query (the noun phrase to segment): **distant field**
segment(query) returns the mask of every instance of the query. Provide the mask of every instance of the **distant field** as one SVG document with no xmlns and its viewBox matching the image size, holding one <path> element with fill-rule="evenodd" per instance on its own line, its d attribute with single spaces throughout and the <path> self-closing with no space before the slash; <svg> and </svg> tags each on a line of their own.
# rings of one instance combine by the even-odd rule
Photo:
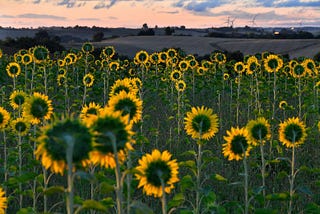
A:
<svg viewBox="0 0 320 214">
<path fill-rule="evenodd" d="M 129 36 L 127 37 L 121 37 L 107 40 L 93 44 L 97 47 L 106 46 L 110 45 L 114 46 L 117 52 L 122 55 L 126 55 L 130 57 L 134 56 L 135 53 L 140 50 L 145 50 L 151 53 L 156 51 L 160 51 L 164 48 L 179 47 L 183 49 L 188 54 L 197 54 L 201 56 L 210 53 L 215 50 L 230 51 L 236 51 L 238 50 L 245 54 L 251 54 L 260 53 L 264 51 L 268 51 L 280 54 L 289 54 L 290 58 L 300 57 L 298 56 L 313 57 L 316 53 L 320 52 L 320 39 L 309 39 L 305 40 L 301 39 L 273 39 L 242 39 L 220 38 L 185 36 Z M 82 44 L 64 44 L 68 47 L 80 45 Z"/>
</svg>

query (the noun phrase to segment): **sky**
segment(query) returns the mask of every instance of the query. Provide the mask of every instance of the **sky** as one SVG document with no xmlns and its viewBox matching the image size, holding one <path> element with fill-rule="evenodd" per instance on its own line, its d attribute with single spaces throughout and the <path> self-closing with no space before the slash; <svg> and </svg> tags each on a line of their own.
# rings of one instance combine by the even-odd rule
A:
<svg viewBox="0 0 320 214">
<path fill-rule="evenodd" d="M 240 27 L 248 26 L 251 27 L 292 27 L 313 26 L 320 27 L 320 0 L 0 0 L 0 26 L 5 27 L 30 28 L 58 26 L 71 27 L 78 25 L 83 26 L 139 28 L 145 23 L 150 27 L 184 26 L 187 28 L 200 28 L 223 27 L 227 26 Z"/>
</svg>

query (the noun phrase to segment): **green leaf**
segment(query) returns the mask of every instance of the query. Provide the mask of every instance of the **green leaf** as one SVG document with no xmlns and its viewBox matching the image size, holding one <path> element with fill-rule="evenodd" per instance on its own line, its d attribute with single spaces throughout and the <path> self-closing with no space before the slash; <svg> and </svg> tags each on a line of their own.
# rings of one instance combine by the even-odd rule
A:
<svg viewBox="0 0 320 214">
<path fill-rule="evenodd" d="M 130 206 L 131 208 L 130 214 L 153 214 L 152 208 L 151 210 L 146 204 L 145 204 L 141 202 L 137 201 L 133 201 Z"/>
<path fill-rule="evenodd" d="M 101 203 L 97 201 L 93 200 L 85 200 L 82 205 L 81 210 L 84 209 L 88 209 L 100 211 L 105 212 L 107 211 L 107 207 L 106 207 Z"/>
<path fill-rule="evenodd" d="M 77 171 L 75 174 L 75 176 L 79 179 L 84 179 L 90 181 L 92 181 L 94 178 L 94 176 L 86 172 L 82 171 Z"/>
<path fill-rule="evenodd" d="M 184 166 L 190 169 L 194 174 L 195 176 L 196 174 L 196 170 L 197 172 L 195 161 L 191 160 L 187 160 L 189 161 L 183 161 L 179 163 L 180 166 Z"/>
<path fill-rule="evenodd" d="M 107 182 L 102 182 L 102 184 L 101 182 L 99 186 L 100 188 L 100 192 L 103 194 L 107 194 L 114 191 L 114 186 L 111 184 Z"/>
<path fill-rule="evenodd" d="M 308 203 L 306 207 L 304 213 L 309 214 L 316 214 L 320 213 L 320 206 L 315 203 Z"/>
<path fill-rule="evenodd" d="M 179 194 L 175 194 L 173 198 L 173 199 L 168 202 L 168 209 L 170 209 L 174 207 L 179 207 L 185 200 L 185 198 L 183 194 L 181 193 L 177 193 Z"/>
<path fill-rule="evenodd" d="M 186 189 L 190 189 L 194 187 L 194 183 L 191 176 L 189 175 L 187 175 L 183 177 L 182 178 L 180 182 L 180 187 L 182 192 L 185 192 Z"/>
<path fill-rule="evenodd" d="M 259 208 L 255 209 L 255 214 L 277 214 L 278 212 L 279 211 L 268 208 Z"/>
<path fill-rule="evenodd" d="M 188 155 L 196 156 L 196 152 L 193 150 L 189 150 L 180 154 L 182 156 L 190 156 Z"/>
<path fill-rule="evenodd" d="M 52 186 L 48 188 L 43 191 L 44 194 L 47 195 L 52 195 L 58 193 L 64 193 L 65 191 L 64 187 L 62 186 Z"/>
<path fill-rule="evenodd" d="M 29 207 L 27 208 L 22 208 L 16 213 L 19 214 L 36 214 L 37 212 L 32 209 L 34 208 Z"/>
<path fill-rule="evenodd" d="M 228 180 L 226 178 L 219 174 L 215 173 L 212 177 L 214 179 L 218 181 L 226 182 Z"/>
<path fill-rule="evenodd" d="M 298 186 L 296 189 L 301 192 L 310 196 L 314 195 L 313 194 L 312 192 L 308 187 L 304 186 Z"/>
<path fill-rule="evenodd" d="M 279 201 L 283 200 L 287 200 L 289 197 L 290 196 L 286 193 L 272 193 L 274 194 L 270 194 L 266 195 L 266 199 L 269 200 L 281 200 Z"/>
</svg>

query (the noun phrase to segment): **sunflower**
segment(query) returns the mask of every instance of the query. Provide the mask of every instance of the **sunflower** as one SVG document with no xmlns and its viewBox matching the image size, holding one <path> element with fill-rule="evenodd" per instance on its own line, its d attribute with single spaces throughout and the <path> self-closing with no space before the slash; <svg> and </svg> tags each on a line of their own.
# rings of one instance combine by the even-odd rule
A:
<svg viewBox="0 0 320 214">
<path fill-rule="evenodd" d="M 183 72 L 188 70 L 189 66 L 189 65 L 188 61 L 184 60 L 182 60 L 178 63 L 180 64 L 178 65 L 180 70 Z"/>
<path fill-rule="evenodd" d="M 218 129 L 218 118 L 216 114 L 213 114 L 213 109 L 209 108 L 203 106 L 201 107 L 192 107 L 191 111 L 187 112 L 187 116 L 185 118 L 185 127 L 186 133 L 192 137 L 194 139 L 203 139 L 208 140 L 213 137 L 217 133 Z"/>
<path fill-rule="evenodd" d="M 135 95 L 138 91 L 138 89 L 132 85 L 131 79 L 127 78 L 123 78 L 125 79 L 120 79 L 116 80 L 116 82 L 112 85 L 111 90 L 109 95 L 112 96 L 117 94 L 121 91 L 123 90 L 127 92 L 128 93 L 135 93 Z"/>
<path fill-rule="evenodd" d="M 167 151 L 161 153 L 158 149 L 154 149 L 151 154 L 146 154 L 139 160 L 139 164 L 136 168 L 137 172 L 135 176 L 139 181 L 138 189 L 139 188 L 143 187 L 143 191 L 146 195 L 156 197 L 162 197 L 163 193 L 163 187 L 165 192 L 165 193 L 169 194 L 174 187 L 174 183 L 176 183 L 179 181 L 178 174 L 179 167 L 176 159 L 171 159 L 172 155 Z"/>
<path fill-rule="evenodd" d="M 196 59 L 192 59 L 190 60 L 189 61 L 189 66 L 191 69 L 195 69 L 198 65 L 199 64 L 197 60 Z"/>
<path fill-rule="evenodd" d="M 226 63 L 226 61 L 227 59 L 225 54 L 218 52 L 214 53 L 210 56 L 211 61 L 212 59 L 213 61 L 219 63 L 217 64 L 222 64 Z"/>
<path fill-rule="evenodd" d="M 37 92 L 34 92 L 32 96 L 28 98 L 23 106 L 23 116 L 29 119 L 30 119 L 31 123 L 34 124 L 38 124 L 43 120 L 49 120 L 51 117 L 53 113 L 52 101 L 47 98 L 49 97 L 45 95 Z"/>
<path fill-rule="evenodd" d="M 239 74 L 243 74 L 241 73 L 245 72 L 246 68 L 246 65 L 242 62 L 238 61 L 240 62 L 236 62 L 234 66 L 234 71 Z"/>
<path fill-rule="evenodd" d="M 110 160 L 115 163 L 114 150 L 115 148 L 116 150 L 121 164 L 126 159 L 125 153 L 129 150 L 133 149 L 131 145 L 133 132 L 132 133 L 131 129 L 132 124 L 127 122 L 129 122 L 129 115 L 122 116 L 122 112 L 118 111 L 112 111 L 109 107 L 105 107 L 100 113 L 98 117 L 91 117 L 87 120 L 87 124 L 91 129 L 94 135 L 94 155 L 90 156 L 90 160 L 95 164 L 99 164 L 107 168 L 113 168 L 117 165 L 110 165 Z"/>
<path fill-rule="evenodd" d="M 61 74 L 60 73 L 57 77 L 57 82 L 58 86 L 62 86 L 65 85 L 65 84 L 67 80 L 66 76 Z"/>
<path fill-rule="evenodd" d="M 64 59 L 59 59 L 57 60 L 57 64 L 60 68 L 61 67 L 65 66 L 66 63 Z"/>
<path fill-rule="evenodd" d="M 76 119 L 65 119 L 60 121 L 59 121 L 41 128 L 41 134 L 37 139 L 38 147 L 35 153 L 36 158 L 41 161 L 42 165 L 47 169 L 51 169 L 55 173 L 59 173 L 62 175 L 67 167 L 67 163 L 68 155 L 72 155 L 71 159 L 74 168 L 76 166 L 81 166 L 83 162 L 89 159 L 89 154 L 93 148 L 92 142 L 93 138 L 92 134 L 87 126 L 86 126 Z"/>
<path fill-rule="evenodd" d="M 24 136 L 28 134 L 30 129 L 30 122 L 26 120 L 28 119 L 22 117 L 21 119 L 21 117 L 16 119 L 15 119 L 10 122 L 10 126 L 13 132 L 19 134 L 21 135 L 19 136 Z"/>
<path fill-rule="evenodd" d="M 46 47 L 42 46 L 37 46 L 33 48 L 32 51 L 33 58 L 36 63 L 40 63 L 48 59 L 49 59 L 49 51 Z"/>
<path fill-rule="evenodd" d="M 176 67 L 178 65 L 179 61 L 178 57 L 171 57 L 173 58 L 169 58 L 166 62 L 166 66 L 169 67 Z"/>
<path fill-rule="evenodd" d="M 177 56 L 177 51 L 173 48 L 169 48 L 167 51 L 167 53 L 168 57 L 173 58 Z"/>
<path fill-rule="evenodd" d="M 5 212 L 6 207 L 7 209 L 7 198 L 5 197 L 5 193 L 3 189 L 0 187 L 0 214 L 4 214 Z"/>
<path fill-rule="evenodd" d="M 279 106 L 280 109 L 284 110 L 288 107 L 288 103 L 285 101 L 280 101 Z"/>
<path fill-rule="evenodd" d="M 22 106 L 25 102 L 26 98 L 27 100 L 27 95 L 24 91 L 20 90 L 16 90 L 12 92 L 9 98 L 10 102 L 10 106 L 11 105 L 13 109 L 17 109 Z"/>
<path fill-rule="evenodd" d="M 205 74 L 208 69 L 202 66 L 199 66 L 197 69 L 197 74 L 201 76 Z"/>
<path fill-rule="evenodd" d="M 90 73 L 86 74 L 83 78 L 83 84 L 87 87 L 91 87 L 93 84 L 94 80 L 94 76 Z"/>
<path fill-rule="evenodd" d="M 75 63 L 78 59 L 78 56 L 74 53 L 68 53 L 65 57 L 65 59 L 64 57 L 65 65 L 71 65 Z"/>
<path fill-rule="evenodd" d="M 223 79 L 226 80 L 228 80 L 230 76 L 228 73 L 224 73 L 223 75 Z"/>
<path fill-rule="evenodd" d="M 175 87 L 178 92 L 183 92 L 186 88 L 186 84 L 184 80 L 178 80 L 177 82 L 176 80 Z"/>
<path fill-rule="evenodd" d="M 120 65 L 118 61 L 113 61 L 109 63 L 109 69 L 113 71 L 118 71 L 120 67 Z"/>
<path fill-rule="evenodd" d="M 307 72 L 307 71 L 306 67 L 302 64 L 298 63 L 296 63 L 290 71 L 290 74 L 295 78 L 300 78 L 306 76 Z"/>
<path fill-rule="evenodd" d="M 181 71 L 180 71 L 176 69 L 174 70 L 170 73 L 170 79 L 173 81 L 177 81 L 181 79 L 182 79 L 183 76 Z"/>
<path fill-rule="evenodd" d="M 129 115 L 129 119 L 131 123 L 136 123 L 141 120 L 142 116 L 142 101 L 138 98 L 137 98 L 135 94 L 131 93 L 128 93 L 124 91 L 120 91 L 117 95 L 110 97 L 109 101 L 108 102 L 108 106 L 110 107 L 111 111 L 121 111 L 123 116 L 125 115 Z"/>
<path fill-rule="evenodd" d="M 134 58 L 135 59 L 137 64 L 146 64 L 148 62 L 149 56 L 149 55 L 146 51 L 142 50 L 138 52 L 137 52 Z"/>
<path fill-rule="evenodd" d="M 315 61 L 309 58 L 305 58 L 307 59 L 304 59 L 302 63 L 301 63 L 304 67 L 305 68 L 307 73 L 311 76 L 317 76 L 318 72 L 317 68 L 316 67 Z"/>
<path fill-rule="evenodd" d="M 85 42 L 82 46 L 82 51 L 87 54 L 94 51 L 94 46 L 89 42 Z"/>
<path fill-rule="evenodd" d="M 152 53 L 149 57 L 150 62 L 154 64 L 158 64 L 160 61 L 159 55 L 156 51 L 155 53 Z"/>
<path fill-rule="evenodd" d="M 285 146 L 289 148 L 296 147 L 304 143 L 306 137 L 306 135 L 307 137 L 305 124 L 296 117 L 297 118 L 292 117 L 283 122 L 279 125 L 279 139 L 282 143 Z"/>
<path fill-rule="evenodd" d="M 244 155 L 247 157 L 249 154 L 252 147 L 251 148 L 251 143 L 250 136 L 248 131 L 245 127 L 241 128 L 237 127 L 235 128 L 231 127 L 231 131 L 227 131 L 227 136 L 224 136 L 224 141 L 225 139 L 226 143 L 222 145 L 223 149 L 222 148 L 223 154 L 229 161 L 234 160 L 238 160 L 236 161 L 243 159 Z"/>
<path fill-rule="evenodd" d="M 0 50 L 0 58 L 4 57 L 3 56 L 3 52 L 1 48 Z"/>
<path fill-rule="evenodd" d="M 89 105 L 87 105 L 83 106 L 80 114 L 80 118 L 81 120 L 85 120 L 86 119 L 92 115 L 98 116 L 100 111 L 102 110 L 102 107 L 98 104 L 97 104 L 94 102 L 90 102 Z"/>
<path fill-rule="evenodd" d="M 275 72 L 277 72 L 281 69 L 283 65 L 283 61 L 279 56 L 274 54 L 269 54 L 271 55 L 268 55 L 266 59 L 264 61 L 264 67 L 266 71 L 270 73 Z"/>
<path fill-rule="evenodd" d="M 261 117 L 254 120 L 250 120 L 247 125 L 246 127 L 248 131 L 250 139 L 251 139 L 253 145 L 256 146 L 260 141 L 264 142 L 264 140 L 266 140 L 270 139 L 271 135 L 270 125 L 266 119 L 262 117 Z"/>
<path fill-rule="evenodd" d="M 21 61 L 23 65 L 30 65 L 28 64 L 32 63 L 32 55 L 28 53 L 27 53 L 23 55 L 22 54 L 22 58 Z"/>
<path fill-rule="evenodd" d="M 5 128 L 9 122 L 10 118 L 10 113 L 2 107 L 0 107 L 0 130 L 6 129 Z"/>
<path fill-rule="evenodd" d="M 247 70 L 246 74 L 250 75 L 258 71 L 260 67 L 260 64 L 258 60 L 255 56 L 250 56 L 247 60 L 247 67 L 246 65 Z"/>
<path fill-rule="evenodd" d="M 20 65 L 16 62 L 11 62 L 6 66 L 6 70 L 9 77 L 14 78 L 18 77 L 21 73 L 21 69 Z"/>
<path fill-rule="evenodd" d="M 101 53 L 102 53 L 103 58 L 111 59 L 115 54 L 115 50 L 113 46 L 108 46 L 104 48 Z"/>
<path fill-rule="evenodd" d="M 130 79 L 131 81 L 132 86 L 137 89 L 139 89 L 137 90 L 141 89 L 143 84 L 140 78 L 136 77 Z"/>
<path fill-rule="evenodd" d="M 18 63 L 21 63 L 22 59 L 22 55 L 19 53 L 15 53 L 14 56 L 14 61 Z"/>
<path fill-rule="evenodd" d="M 159 55 L 159 62 L 166 63 L 167 59 L 168 59 L 168 55 L 167 52 L 161 52 L 157 55 Z"/>
</svg>

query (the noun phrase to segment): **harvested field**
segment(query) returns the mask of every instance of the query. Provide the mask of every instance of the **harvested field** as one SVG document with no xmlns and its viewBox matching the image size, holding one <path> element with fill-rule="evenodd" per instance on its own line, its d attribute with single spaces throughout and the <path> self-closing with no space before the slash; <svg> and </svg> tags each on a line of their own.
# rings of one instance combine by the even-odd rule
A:
<svg viewBox="0 0 320 214">
<path fill-rule="evenodd" d="M 242 39 L 220 38 L 186 36 L 129 36 L 127 37 L 120 37 L 106 40 L 93 44 L 97 47 L 101 47 L 110 45 L 114 46 L 117 52 L 122 55 L 126 55 L 130 57 L 134 56 L 137 51 L 141 50 L 145 50 L 151 53 L 156 51 L 160 51 L 164 48 L 181 48 L 188 54 L 197 54 L 201 56 L 210 53 L 215 50 L 230 51 L 240 51 L 245 54 L 251 54 L 260 53 L 267 50 L 278 54 L 289 54 L 290 58 L 300 57 L 298 56 L 312 57 L 320 51 L 320 39 Z M 77 46 L 77 44 L 65 44 L 67 48 Z"/>
</svg>

